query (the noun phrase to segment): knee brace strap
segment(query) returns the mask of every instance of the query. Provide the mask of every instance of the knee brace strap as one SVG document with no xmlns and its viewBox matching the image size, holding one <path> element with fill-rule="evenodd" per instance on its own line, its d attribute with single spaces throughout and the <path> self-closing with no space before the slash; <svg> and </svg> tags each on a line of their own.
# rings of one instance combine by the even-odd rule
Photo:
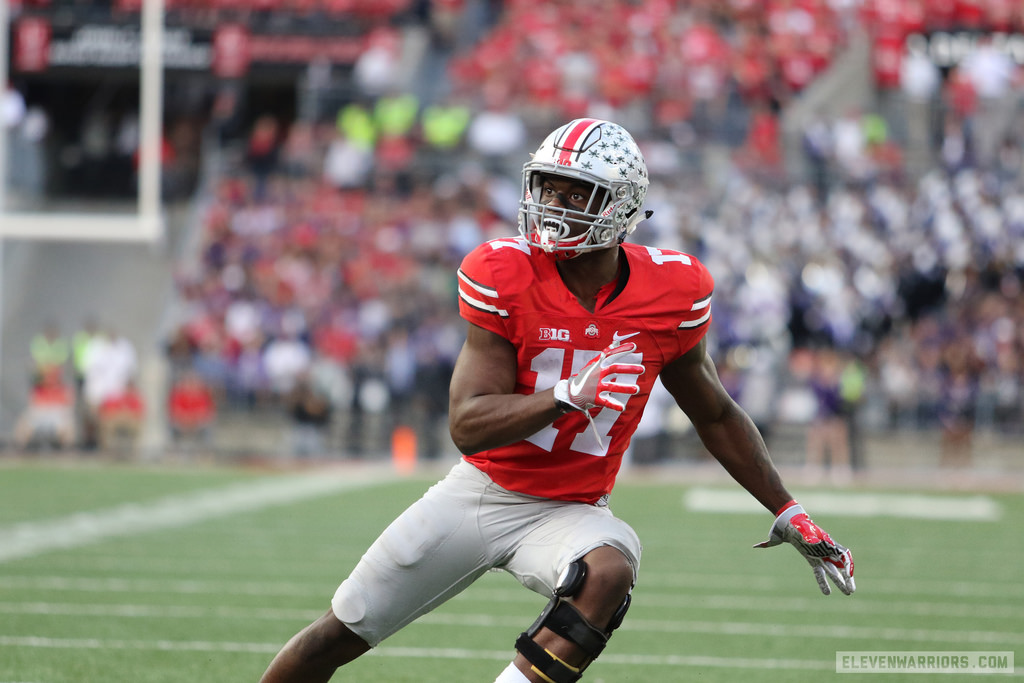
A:
<svg viewBox="0 0 1024 683">
<path fill-rule="evenodd" d="M 534 671 L 552 683 L 573 683 L 579 679 L 584 667 L 573 667 L 536 643 L 533 638 L 544 626 L 561 637 L 573 643 L 582 649 L 589 663 L 599 655 L 607 644 L 608 636 L 589 622 L 573 605 L 560 597 L 554 596 L 531 627 L 516 640 L 516 648 L 533 667 Z"/>
<path fill-rule="evenodd" d="M 592 624 L 569 602 L 559 597 L 554 597 L 542 614 L 526 634 L 532 638 L 542 627 L 546 627 L 561 637 L 572 642 L 581 648 L 590 659 L 596 658 L 603 650 L 607 643 L 608 635 Z"/>
<path fill-rule="evenodd" d="M 628 594 L 612 618 L 606 630 L 596 627 L 565 598 L 578 592 L 585 578 L 587 566 L 581 559 L 569 564 L 559 581 L 549 602 L 532 626 L 516 640 L 516 649 L 531 665 L 534 672 L 550 683 L 574 683 L 579 680 L 585 667 L 602 653 L 611 634 L 621 623 L 631 601 Z M 532 640 L 537 633 L 545 627 L 564 639 L 573 643 L 581 649 L 586 657 L 586 661 L 580 668 L 570 665 Z"/>
<path fill-rule="evenodd" d="M 548 650 L 540 646 L 529 636 L 524 631 L 516 641 L 516 649 L 531 665 L 532 670 L 549 683 L 574 683 L 582 677 L 582 668 L 574 667 L 565 662 Z"/>
</svg>

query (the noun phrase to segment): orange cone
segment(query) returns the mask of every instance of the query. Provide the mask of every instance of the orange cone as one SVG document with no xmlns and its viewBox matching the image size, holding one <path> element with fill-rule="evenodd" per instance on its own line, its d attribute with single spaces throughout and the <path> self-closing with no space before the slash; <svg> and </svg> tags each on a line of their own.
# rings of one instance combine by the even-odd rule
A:
<svg viewBox="0 0 1024 683">
<path fill-rule="evenodd" d="M 392 434 L 391 445 L 393 466 L 401 474 L 410 474 L 415 470 L 417 457 L 417 440 L 415 431 L 410 427 L 402 425 L 395 428 Z"/>
</svg>

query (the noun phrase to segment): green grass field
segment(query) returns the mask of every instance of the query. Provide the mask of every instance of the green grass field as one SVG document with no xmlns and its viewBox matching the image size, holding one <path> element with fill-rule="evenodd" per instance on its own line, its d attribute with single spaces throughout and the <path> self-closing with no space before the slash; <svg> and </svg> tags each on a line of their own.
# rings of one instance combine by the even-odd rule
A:
<svg viewBox="0 0 1024 683">
<path fill-rule="evenodd" d="M 279 647 L 297 630 L 326 610 L 335 588 L 378 532 L 437 477 L 398 478 L 372 468 L 333 469 L 316 475 L 201 467 L 190 469 L 101 464 L 64 465 L 0 461 L 0 683 L 74 683 L 255 682 Z M 753 550 L 771 522 L 769 514 L 706 512 L 684 505 L 686 486 L 673 476 L 670 481 L 622 480 L 611 501 L 614 511 L 633 525 L 644 542 L 643 566 L 632 609 L 602 657 L 587 671 L 586 681 L 786 683 L 823 680 L 905 681 L 908 674 L 836 674 L 836 651 L 1024 651 L 1024 496 L 1004 495 L 946 495 L 938 508 L 961 500 L 984 503 L 999 519 L 955 521 L 809 511 L 821 525 L 855 552 L 858 593 L 821 596 L 807 566 L 790 547 Z M 546 601 L 495 572 L 337 674 L 334 680 L 392 683 L 457 681 L 490 682 L 509 660 L 516 635 L 532 622 Z M 913 676 L 909 680 L 978 680 L 977 676 L 932 674 Z M 729 495 L 724 483 L 701 489 L 704 498 Z M 1024 661 L 1019 661 L 1015 678 L 1024 677 Z"/>
</svg>

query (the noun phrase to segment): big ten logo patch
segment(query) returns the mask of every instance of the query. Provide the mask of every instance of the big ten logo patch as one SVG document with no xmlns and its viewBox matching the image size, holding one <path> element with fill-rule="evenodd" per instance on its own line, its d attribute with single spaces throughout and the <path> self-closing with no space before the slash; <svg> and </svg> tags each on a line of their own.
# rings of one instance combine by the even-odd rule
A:
<svg viewBox="0 0 1024 683">
<path fill-rule="evenodd" d="M 570 342 L 570 330 L 557 328 L 541 327 L 539 331 L 540 335 L 540 341 L 551 341 Z"/>
</svg>

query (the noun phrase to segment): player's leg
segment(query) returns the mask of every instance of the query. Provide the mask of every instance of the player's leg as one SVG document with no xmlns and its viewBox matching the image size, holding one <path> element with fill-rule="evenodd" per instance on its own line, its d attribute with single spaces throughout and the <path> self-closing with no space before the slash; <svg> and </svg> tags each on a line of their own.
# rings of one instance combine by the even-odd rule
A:
<svg viewBox="0 0 1024 683">
<path fill-rule="evenodd" d="M 261 679 L 261 683 L 286 683 L 297 681 L 316 683 L 328 681 L 337 668 L 353 660 L 370 649 L 368 644 L 337 619 L 332 609 L 293 637 L 275 657 Z"/>
<path fill-rule="evenodd" d="M 601 654 L 611 634 L 621 623 L 629 604 L 631 590 L 635 582 L 640 553 L 639 541 L 631 528 L 604 508 L 582 505 L 570 505 L 551 514 L 549 520 L 528 537 L 507 568 L 528 586 L 536 589 L 538 581 L 550 587 L 549 602 L 533 625 L 520 635 L 516 643 L 517 656 L 511 665 L 497 681 L 529 681 L 549 683 L 570 683 L 579 679 L 584 669 Z M 552 570 L 558 572 L 557 579 L 548 581 Z"/>
<path fill-rule="evenodd" d="M 404 626 L 463 590 L 490 567 L 481 548 L 479 529 L 476 523 L 475 505 L 480 496 L 481 483 L 465 476 L 467 464 L 453 468 L 452 472 L 403 512 L 374 542 L 335 594 L 330 611 L 291 639 L 273 661 L 262 679 L 262 683 L 300 683 L 327 681 L 338 667 L 350 662 Z"/>
<path fill-rule="evenodd" d="M 574 586 L 569 579 L 555 589 L 566 594 L 553 596 L 541 617 L 516 642 L 517 653 L 513 664 L 530 681 L 568 683 L 578 680 L 587 666 L 600 655 L 613 631 L 619 626 L 628 608 L 633 580 L 632 569 L 622 552 L 607 545 L 592 551 L 572 565 L 572 571 L 582 574 Z"/>
</svg>

